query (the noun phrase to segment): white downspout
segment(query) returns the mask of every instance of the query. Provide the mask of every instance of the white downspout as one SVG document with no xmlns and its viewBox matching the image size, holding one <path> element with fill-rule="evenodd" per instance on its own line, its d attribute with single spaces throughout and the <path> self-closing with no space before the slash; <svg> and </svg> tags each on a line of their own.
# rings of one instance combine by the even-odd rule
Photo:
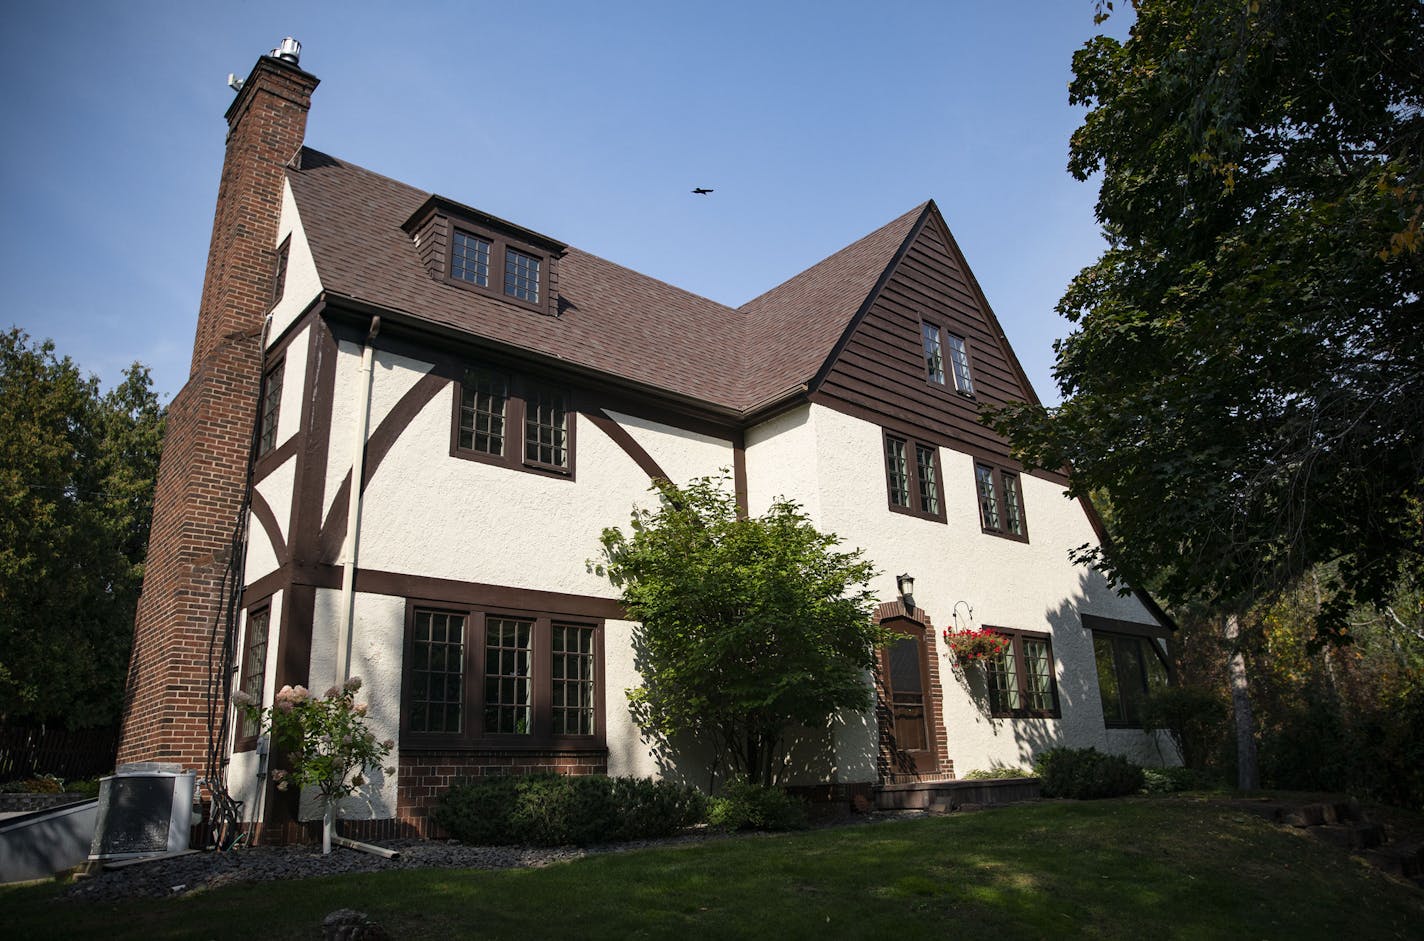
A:
<svg viewBox="0 0 1424 941">
<path fill-rule="evenodd" d="M 363 349 L 356 418 L 353 428 L 351 474 L 346 532 L 343 547 L 344 560 L 341 603 L 334 685 L 342 686 L 350 675 L 351 644 L 354 627 L 354 579 L 357 561 L 366 445 L 369 429 L 369 416 L 372 386 L 373 358 L 373 341 L 380 329 L 380 318 L 373 316 Z"/>
</svg>

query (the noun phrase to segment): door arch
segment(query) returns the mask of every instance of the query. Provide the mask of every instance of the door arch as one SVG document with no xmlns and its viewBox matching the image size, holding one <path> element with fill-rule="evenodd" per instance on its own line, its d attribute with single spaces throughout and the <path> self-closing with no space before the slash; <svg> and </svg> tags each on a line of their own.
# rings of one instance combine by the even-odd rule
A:
<svg viewBox="0 0 1424 941">
<path fill-rule="evenodd" d="M 944 777 L 947 767 L 947 740 L 943 724 L 937 645 L 931 618 L 923 609 L 911 609 L 899 602 L 881 604 L 876 616 L 881 625 L 897 636 L 879 651 L 876 674 L 877 712 L 880 744 L 878 765 L 882 782 L 891 783 Z"/>
</svg>

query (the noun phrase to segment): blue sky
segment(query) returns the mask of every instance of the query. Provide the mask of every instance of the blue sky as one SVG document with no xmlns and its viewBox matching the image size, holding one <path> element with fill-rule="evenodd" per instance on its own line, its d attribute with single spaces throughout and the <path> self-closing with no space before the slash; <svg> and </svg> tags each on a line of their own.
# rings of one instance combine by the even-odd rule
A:
<svg viewBox="0 0 1424 941">
<path fill-rule="evenodd" d="M 9 6 L 0 38 L 0 128 L 0 280 L 4 321 L 46 338 L 109 386 L 134 359 L 151 366 L 158 391 L 171 397 L 186 379 L 223 151 L 229 71 L 244 77 L 257 57 L 289 34 L 303 43 L 302 66 L 319 77 L 306 143 L 389 176 L 469 204 L 726 304 L 737 306 L 930 197 L 937 201 L 1041 397 L 1054 402 L 1052 342 L 1070 326 L 1052 310 L 1067 281 L 1103 248 L 1092 210 L 1097 187 L 1075 182 L 1065 172 L 1068 138 L 1084 113 L 1066 104 L 1071 55 L 1094 31 L 1092 0 L 1025 0 L 1017 3 L 807 2 L 417 2 L 50 2 Z M 708 198 L 689 194 L 694 185 L 716 188 Z"/>
</svg>

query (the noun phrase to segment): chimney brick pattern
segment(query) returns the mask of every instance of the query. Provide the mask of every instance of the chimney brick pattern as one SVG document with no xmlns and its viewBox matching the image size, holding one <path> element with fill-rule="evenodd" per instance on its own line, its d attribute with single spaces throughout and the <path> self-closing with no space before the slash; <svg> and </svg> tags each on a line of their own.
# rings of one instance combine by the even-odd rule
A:
<svg viewBox="0 0 1424 941">
<path fill-rule="evenodd" d="M 230 558 L 231 540 L 246 485 L 254 419 L 263 367 L 262 326 L 272 301 L 276 245 L 286 167 L 302 147 L 310 99 L 319 80 L 289 63 L 266 56 L 260 58 L 226 114 L 229 130 L 188 383 L 172 400 L 158 476 L 145 576 L 137 613 L 118 757 L 120 763 L 155 759 L 200 769 L 205 765 L 209 733 L 207 692 L 210 662 L 221 654 L 223 580 Z"/>
</svg>

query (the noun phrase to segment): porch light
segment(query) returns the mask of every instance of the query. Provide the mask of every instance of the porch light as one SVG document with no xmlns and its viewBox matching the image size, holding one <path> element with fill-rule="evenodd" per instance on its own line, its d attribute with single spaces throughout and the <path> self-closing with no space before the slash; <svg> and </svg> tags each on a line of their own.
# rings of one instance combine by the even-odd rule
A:
<svg viewBox="0 0 1424 941">
<path fill-rule="evenodd" d="M 913 600 L 915 579 L 909 573 L 897 575 L 897 586 L 899 594 L 913 607 Z"/>
</svg>

